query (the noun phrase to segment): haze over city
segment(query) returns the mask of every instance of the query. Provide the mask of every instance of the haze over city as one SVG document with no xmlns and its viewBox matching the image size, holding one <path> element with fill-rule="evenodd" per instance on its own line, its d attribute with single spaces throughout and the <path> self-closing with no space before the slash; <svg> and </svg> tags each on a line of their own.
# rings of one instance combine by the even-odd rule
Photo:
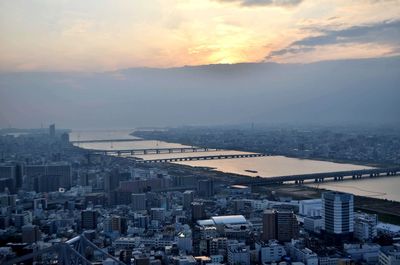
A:
<svg viewBox="0 0 400 265">
<path fill-rule="evenodd" d="M 66 128 L 91 128 L 225 124 L 238 124 L 246 122 L 269 123 L 319 123 L 323 124 L 352 123 L 392 124 L 397 121 L 400 111 L 395 99 L 399 97 L 400 11 L 399 1 L 302 1 L 296 0 L 170 1 L 22 1 L 1 1 L 0 6 L 0 99 L 0 127 L 37 127 L 55 122 Z"/>
</svg>

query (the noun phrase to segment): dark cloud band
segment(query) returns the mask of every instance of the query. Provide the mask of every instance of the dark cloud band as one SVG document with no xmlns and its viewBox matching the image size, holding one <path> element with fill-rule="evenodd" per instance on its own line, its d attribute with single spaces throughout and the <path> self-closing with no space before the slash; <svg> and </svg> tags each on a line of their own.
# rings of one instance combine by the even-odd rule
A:
<svg viewBox="0 0 400 265">
<path fill-rule="evenodd" d="M 273 51 L 268 54 L 265 59 L 268 60 L 278 56 L 282 56 L 288 54 L 295 54 L 312 51 L 319 46 L 323 46 L 339 44 L 354 43 L 363 44 L 368 43 L 385 44 L 389 44 L 396 48 L 400 48 L 400 20 L 396 20 L 392 21 L 385 21 L 372 24 L 357 26 L 336 30 L 327 30 L 319 28 L 308 28 L 321 35 L 306 37 L 294 42 L 282 49 Z"/>
</svg>

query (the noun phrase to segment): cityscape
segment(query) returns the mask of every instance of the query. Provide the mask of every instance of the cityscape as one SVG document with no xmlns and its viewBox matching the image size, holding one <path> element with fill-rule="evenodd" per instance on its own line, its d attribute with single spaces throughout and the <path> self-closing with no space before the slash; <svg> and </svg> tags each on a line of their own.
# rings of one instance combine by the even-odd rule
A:
<svg viewBox="0 0 400 265">
<path fill-rule="evenodd" d="M 396 264 L 400 254 L 400 246 L 397 240 L 400 234 L 400 203 L 308 186 L 296 181 L 259 184 L 259 178 L 216 171 L 201 167 L 193 167 L 170 163 L 143 163 L 144 159 L 115 154 L 104 154 L 95 149 L 87 149 L 77 146 L 86 143 L 152 143 L 150 139 L 174 141 L 193 146 L 211 146 L 207 151 L 173 150 L 171 154 L 196 159 L 229 148 L 253 152 L 257 150 L 247 143 L 259 139 L 264 129 L 242 128 L 237 134 L 221 133 L 227 129 L 213 128 L 185 128 L 169 130 L 134 130 L 124 138 L 106 139 L 113 135 L 106 131 L 72 133 L 65 130 L 58 130 L 53 123 L 48 129 L 22 130 L 12 133 L 5 129 L 1 137 L 1 217 L 1 264 L 48 264 L 52 263 L 107 264 Z M 375 160 L 373 155 L 365 163 L 388 169 L 388 173 L 371 175 L 369 171 L 358 180 L 337 178 L 342 183 L 353 181 L 364 182 L 363 178 L 392 179 L 400 172 L 395 163 Z M 320 154 L 312 150 L 320 150 L 320 130 L 305 133 L 313 135 L 304 140 L 310 154 L 306 159 L 320 158 Z M 391 153 L 391 146 L 385 147 L 388 138 L 379 136 L 379 130 L 377 135 L 356 138 L 370 148 L 374 148 L 372 142 Z M 289 140 L 286 149 L 296 143 L 301 131 L 282 132 Z M 241 148 L 240 142 L 229 139 L 239 134 L 249 149 Z M 254 158 L 227 158 L 213 158 L 212 161 L 234 161 Z M 342 156 L 341 161 L 355 161 L 358 156 L 354 149 L 351 157 Z M 347 133 L 339 133 L 332 141 L 348 139 Z M 392 134 L 391 143 L 399 143 L 399 135 Z M 210 135 L 210 130 L 219 136 L 203 138 L 199 135 Z M 269 156 L 294 154 L 276 152 Z M 261 139 L 255 147 L 263 149 Z M 88 140 L 88 134 L 99 138 Z M 266 130 L 273 136 L 276 130 Z M 335 141 L 331 145 L 340 146 Z M 364 148 L 358 152 L 365 154 Z M 319 178 L 309 182 L 314 184 Z M 147 152 L 153 152 L 150 146 Z"/>
<path fill-rule="evenodd" d="M 113 0 L 30 0 L 1 0 L 0 6 L 0 265 L 360 265 L 400 265 L 400 0 Z"/>
</svg>

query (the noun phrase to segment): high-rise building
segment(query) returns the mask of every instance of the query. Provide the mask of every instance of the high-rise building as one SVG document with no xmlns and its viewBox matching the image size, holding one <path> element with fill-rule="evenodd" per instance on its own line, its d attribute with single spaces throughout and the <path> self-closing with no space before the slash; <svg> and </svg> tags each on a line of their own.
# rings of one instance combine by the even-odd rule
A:
<svg viewBox="0 0 400 265">
<path fill-rule="evenodd" d="M 205 207 L 203 203 L 199 202 L 193 202 L 192 204 L 191 202 L 192 214 L 192 221 L 195 221 L 205 219 L 206 216 L 205 211 Z"/>
<path fill-rule="evenodd" d="M 323 220 L 322 229 L 325 233 L 329 235 L 333 235 L 339 238 L 351 236 L 354 231 L 354 202 L 353 195 L 345 193 L 337 192 L 324 192 L 322 195 L 322 216 Z"/>
<path fill-rule="evenodd" d="M 194 200 L 194 191 L 190 190 L 188 190 L 183 193 L 183 209 L 186 210 L 190 210 L 191 208 L 191 204 Z"/>
<path fill-rule="evenodd" d="M 17 196 L 16 194 L 12 195 L 8 194 L 0 194 L 0 207 L 15 207 L 16 205 Z"/>
<path fill-rule="evenodd" d="M 272 239 L 276 239 L 283 242 L 287 242 L 293 239 L 298 238 L 299 234 L 299 228 L 297 220 L 295 215 L 293 211 L 287 210 L 272 210 L 265 210 L 263 214 L 263 233 L 262 237 L 265 242 Z"/>
<path fill-rule="evenodd" d="M 198 192 L 199 196 L 206 197 L 210 197 L 214 195 L 214 184 L 212 179 L 209 179 L 205 180 L 199 180 L 198 183 Z"/>
<path fill-rule="evenodd" d="M 276 211 L 276 222 L 277 240 L 284 242 L 292 241 L 290 240 L 292 239 L 297 239 L 299 236 L 299 228 L 298 224 L 297 219 L 293 211 L 287 210 L 278 210 L 280 211 Z"/>
<path fill-rule="evenodd" d="M 2 164 L 4 165 L 0 165 L 0 178 L 10 178 L 15 179 L 16 172 L 16 168 L 15 165 L 6 165 Z"/>
<path fill-rule="evenodd" d="M 49 127 L 49 134 L 51 137 L 55 137 L 55 124 L 51 124 Z"/>
<path fill-rule="evenodd" d="M 262 239 L 265 241 L 276 239 L 276 215 L 274 210 L 265 210 L 263 214 L 262 221 L 263 226 L 263 230 Z"/>
<path fill-rule="evenodd" d="M 104 177 L 104 190 L 108 192 L 117 189 L 119 185 L 119 176 L 118 172 L 113 172 L 106 174 Z"/>
<path fill-rule="evenodd" d="M 31 223 L 32 219 L 32 216 L 30 212 L 24 211 L 26 212 L 21 213 L 17 213 L 13 215 L 14 225 L 17 229 L 21 229 L 23 226 L 28 224 Z"/>
<path fill-rule="evenodd" d="M 137 211 L 146 210 L 146 194 L 144 193 L 137 193 L 139 194 L 134 193 L 132 195 L 131 193 L 131 198 L 132 210 Z"/>
<path fill-rule="evenodd" d="M 25 243 L 33 243 L 39 241 L 41 237 L 41 233 L 38 226 L 29 224 L 22 227 L 22 242 Z"/>
<path fill-rule="evenodd" d="M 34 177 L 34 190 L 37 192 L 50 192 L 57 191 L 60 187 L 60 180 L 59 176 L 49 175 L 40 175 Z"/>
<path fill-rule="evenodd" d="M 113 232 L 117 232 L 121 234 L 125 234 L 127 231 L 127 222 L 126 218 L 119 216 L 113 216 L 105 219 L 105 224 L 104 228 L 105 232 L 111 233 Z"/>
<path fill-rule="evenodd" d="M 97 211 L 88 209 L 81 212 L 81 228 L 84 229 L 96 229 L 97 227 Z"/>
</svg>

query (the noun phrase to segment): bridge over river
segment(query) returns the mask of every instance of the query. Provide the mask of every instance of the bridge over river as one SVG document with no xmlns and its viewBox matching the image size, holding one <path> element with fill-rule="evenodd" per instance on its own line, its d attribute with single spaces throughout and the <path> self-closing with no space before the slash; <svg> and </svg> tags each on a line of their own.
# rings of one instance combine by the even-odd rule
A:
<svg viewBox="0 0 400 265">
<path fill-rule="evenodd" d="M 90 152 L 95 154 L 112 155 L 116 155 L 120 156 L 125 154 L 126 155 L 143 155 L 166 154 L 186 153 L 203 152 L 208 152 L 225 151 L 223 150 L 214 148 L 200 147 L 175 147 L 171 148 L 155 148 L 135 149 L 131 149 L 115 150 L 111 149 L 107 150 L 100 150 L 94 149 L 90 150 Z"/>
<path fill-rule="evenodd" d="M 205 160 L 224 159 L 245 158 L 266 156 L 266 154 L 256 153 L 252 153 L 250 154 L 229 154 L 215 155 L 199 156 L 187 157 L 169 158 L 165 158 L 146 160 L 134 160 L 138 163 L 162 163 L 171 162 L 188 161 Z"/>
<path fill-rule="evenodd" d="M 296 175 L 285 176 L 267 177 L 258 177 L 250 178 L 247 180 L 237 182 L 236 184 L 247 185 L 253 186 L 256 185 L 281 184 L 289 182 L 293 182 L 297 184 L 300 184 L 307 180 L 314 180 L 314 182 L 322 182 L 328 179 L 336 181 L 341 181 L 346 178 L 359 179 L 366 177 L 371 177 L 371 178 L 383 176 L 394 176 L 400 174 L 400 167 L 393 167 L 389 168 L 378 168 L 357 170 L 343 171 L 321 173 L 317 173 Z"/>
</svg>

